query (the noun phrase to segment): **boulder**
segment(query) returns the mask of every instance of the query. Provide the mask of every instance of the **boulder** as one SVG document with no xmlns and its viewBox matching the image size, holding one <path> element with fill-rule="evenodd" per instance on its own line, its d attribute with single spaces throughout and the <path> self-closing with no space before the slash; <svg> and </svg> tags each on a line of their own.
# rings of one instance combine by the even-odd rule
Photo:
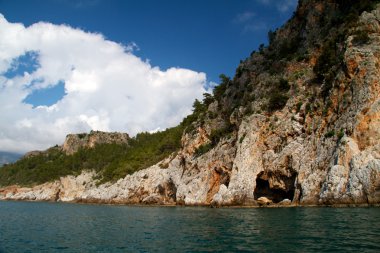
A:
<svg viewBox="0 0 380 253">
<path fill-rule="evenodd" d="M 270 205 L 272 202 L 272 200 L 271 200 L 266 197 L 261 197 L 257 199 L 257 202 L 260 206 L 265 205 Z"/>
</svg>

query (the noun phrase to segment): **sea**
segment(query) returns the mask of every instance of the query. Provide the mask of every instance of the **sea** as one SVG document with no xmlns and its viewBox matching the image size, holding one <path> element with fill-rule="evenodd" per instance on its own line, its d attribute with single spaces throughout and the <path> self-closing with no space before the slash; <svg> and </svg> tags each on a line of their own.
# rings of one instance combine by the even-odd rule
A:
<svg viewBox="0 0 380 253">
<path fill-rule="evenodd" d="M 196 207 L 155 207 L 99 205 L 35 202 L 7 202 L 0 201 L 0 253 L 17 252 L 157 252 L 380 252 L 380 207 L 356 208 L 304 207 L 286 208 L 218 208 Z"/>
</svg>

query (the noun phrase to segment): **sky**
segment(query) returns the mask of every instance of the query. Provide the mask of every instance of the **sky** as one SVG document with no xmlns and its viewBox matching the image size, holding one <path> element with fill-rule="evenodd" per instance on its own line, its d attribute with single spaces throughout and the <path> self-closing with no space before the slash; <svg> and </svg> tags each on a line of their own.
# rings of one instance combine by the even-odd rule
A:
<svg viewBox="0 0 380 253">
<path fill-rule="evenodd" d="M 160 0 L 49 0 L 0 0 L 0 151 L 23 153 L 32 150 L 41 150 L 57 144 L 62 144 L 66 135 L 70 133 L 88 132 L 92 130 L 128 132 L 132 136 L 141 131 L 156 131 L 177 125 L 183 117 L 189 114 L 194 100 L 199 99 L 217 83 L 219 74 L 223 73 L 232 77 L 238 64 L 262 43 L 266 44 L 268 31 L 273 30 L 285 23 L 296 9 L 297 0 L 196 0 L 188 1 Z"/>
</svg>

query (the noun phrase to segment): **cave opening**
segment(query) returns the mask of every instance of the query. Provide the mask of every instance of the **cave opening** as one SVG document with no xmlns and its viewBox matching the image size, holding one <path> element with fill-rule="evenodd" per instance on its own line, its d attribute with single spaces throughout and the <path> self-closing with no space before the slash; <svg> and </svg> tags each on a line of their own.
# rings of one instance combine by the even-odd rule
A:
<svg viewBox="0 0 380 253">
<path fill-rule="evenodd" d="M 256 200 L 261 197 L 265 197 L 273 201 L 273 203 L 278 203 L 285 199 L 289 199 L 289 200 L 293 201 L 295 190 L 295 181 L 297 176 L 296 172 L 292 173 L 290 177 L 282 174 L 278 172 L 261 172 L 257 175 L 256 182 L 256 186 L 254 192 L 254 199 Z M 272 186 L 271 188 L 270 180 L 272 180 Z"/>
</svg>

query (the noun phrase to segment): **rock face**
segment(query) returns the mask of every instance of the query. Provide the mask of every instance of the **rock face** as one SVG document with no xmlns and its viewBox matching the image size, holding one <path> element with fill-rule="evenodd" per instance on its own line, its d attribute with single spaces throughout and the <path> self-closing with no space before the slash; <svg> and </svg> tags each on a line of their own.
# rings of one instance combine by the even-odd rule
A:
<svg viewBox="0 0 380 253">
<path fill-rule="evenodd" d="M 62 148 L 64 152 L 69 155 L 75 153 L 80 148 L 91 148 L 98 144 L 110 143 L 123 144 L 127 144 L 130 138 L 128 134 L 124 133 L 113 132 L 113 133 L 97 131 L 92 131 L 88 134 L 84 133 L 80 134 L 68 134 Z"/>
<path fill-rule="evenodd" d="M 309 48 L 308 59 L 299 61 L 293 60 L 284 66 L 279 62 L 272 63 L 283 67 L 282 75 L 290 82 L 289 98 L 282 108 L 267 112 L 261 112 L 268 102 L 268 82 L 271 86 L 276 80 L 262 69 L 262 65 L 254 62 L 262 61 L 266 52 L 256 53 L 237 68 L 246 70 L 234 80 L 235 85 L 246 86 L 255 83 L 252 93 L 257 97 L 247 105 L 236 107 L 227 99 L 241 95 L 236 87 L 227 87 L 224 105 L 235 108 L 229 119 L 229 123 L 237 125 L 235 130 L 221 138 L 209 151 L 202 154 L 197 153 L 198 148 L 212 142 L 213 130 L 222 127 L 220 117 L 210 117 L 205 119 L 203 124 L 196 124 L 195 131 L 183 134 L 181 150 L 157 164 L 114 182 L 97 186 L 94 172 L 83 172 L 78 176 L 68 176 L 56 181 L 31 188 L 9 187 L 0 190 L 0 199 L 69 201 L 107 203 L 199 205 L 225 206 L 230 205 L 280 205 L 380 204 L 380 15 L 380 6 L 370 12 L 363 12 L 359 18 L 357 26 L 351 29 L 344 42 L 341 66 L 335 72 L 329 88 L 326 76 L 321 86 L 313 85 L 314 79 L 313 69 L 321 50 L 312 46 L 319 31 L 317 23 L 330 14 L 335 6 L 331 1 L 301 1 L 295 17 L 276 33 L 275 41 L 289 37 L 293 30 L 301 26 L 306 29 L 301 32 L 305 45 Z M 62 148 L 70 155 L 80 147 L 90 147 L 104 141 L 103 134 L 96 132 L 85 136 L 69 135 Z M 107 137 L 107 143 L 110 139 L 118 143 L 128 143 L 128 135 L 116 134 Z M 357 43 L 355 31 L 365 30 L 368 34 L 364 42 Z M 222 105 L 216 101 L 208 105 L 208 112 L 216 114 Z"/>
</svg>

